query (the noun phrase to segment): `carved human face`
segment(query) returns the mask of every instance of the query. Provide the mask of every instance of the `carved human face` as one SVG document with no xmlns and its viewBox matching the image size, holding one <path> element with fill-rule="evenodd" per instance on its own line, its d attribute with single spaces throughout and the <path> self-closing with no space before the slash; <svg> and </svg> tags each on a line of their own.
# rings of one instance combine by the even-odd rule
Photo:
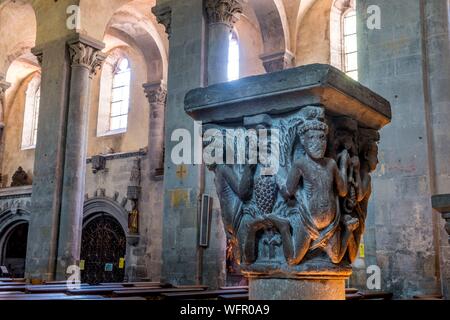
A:
<svg viewBox="0 0 450 320">
<path fill-rule="evenodd" d="M 367 151 L 366 158 L 368 162 L 369 167 L 371 171 L 375 171 L 378 164 L 379 163 L 378 158 L 378 147 L 376 143 L 370 143 Z"/>
<path fill-rule="evenodd" d="M 322 159 L 325 154 L 327 146 L 327 137 L 325 131 L 319 130 L 309 130 L 303 134 L 301 138 L 301 141 L 304 147 L 306 152 L 311 158 L 316 159 Z"/>
</svg>

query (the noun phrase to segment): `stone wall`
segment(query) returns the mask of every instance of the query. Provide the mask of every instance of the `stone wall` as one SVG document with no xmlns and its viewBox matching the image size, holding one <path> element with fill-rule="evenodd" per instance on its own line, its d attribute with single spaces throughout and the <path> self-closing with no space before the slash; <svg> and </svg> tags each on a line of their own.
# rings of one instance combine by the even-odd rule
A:
<svg viewBox="0 0 450 320">
<path fill-rule="evenodd" d="M 161 196 L 162 188 L 162 180 L 158 181 L 152 180 L 150 182 L 148 168 L 148 159 L 146 154 L 142 152 L 137 152 L 133 153 L 128 153 L 108 155 L 106 163 L 106 169 L 93 173 L 89 159 L 86 177 L 86 195 L 90 198 L 101 195 L 104 192 L 105 197 L 115 198 L 118 203 L 125 203 L 125 209 L 130 212 L 131 206 L 129 201 L 123 201 L 127 196 L 127 188 L 130 183 L 130 176 L 133 165 L 133 159 L 139 158 L 141 165 L 141 185 L 142 189 L 139 204 L 139 210 L 140 214 L 139 218 L 139 242 L 135 245 L 128 245 L 126 261 L 126 275 L 129 280 L 137 280 L 145 278 L 149 278 L 153 281 L 159 281 L 160 277 L 161 257 L 161 242 L 162 226 L 161 222 L 162 202 Z"/>
<path fill-rule="evenodd" d="M 442 249 L 448 259 L 448 248 L 439 248 L 441 228 L 441 221 L 431 207 L 431 196 L 436 190 L 436 164 L 434 159 L 447 159 L 443 149 L 436 146 L 444 141 L 439 139 L 444 132 L 439 128 L 446 128 L 447 135 L 449 122 L 445 114 L 434 113 L 441 104 L 442 99 L 432 99 L 444 93 L 443 87 L 448 87 L 448 61 L 438 67 L 434 62 L 440 56 L 449 56 L 442 52 L 445 48 L 438 40 L 444 36 L 448 47 L 447 19 L 436 19 L 437 12 L 442 12 L 446 18 L 446 0 L 427 1 L 413 0 L 383 1 L 361 0 L 356 4 L 359 15 L 358 37 L 360 81 L 392 102 L 393 121 L 391 125 L 382 130 L 380 149 L 380 164 L 373 181 L 373 197 L 370 205 L 367 229 L 365 237 L 366 251 L 366 265 L 376 264 L 381 268 L 382 290 L 394 292 L 395 296 L 410 298 L 416 294 L 435 294 L 441 292 L 441 269 L 438 264 Z M 381 10 L 381 30 L 368 30 L 366 23 L 368 5 L 378 5 Z M 431 80 L 437 78 L 443 81 L 432 86 Z M 447 175 L 447 171 L 440 174 Z"/>
</svg>

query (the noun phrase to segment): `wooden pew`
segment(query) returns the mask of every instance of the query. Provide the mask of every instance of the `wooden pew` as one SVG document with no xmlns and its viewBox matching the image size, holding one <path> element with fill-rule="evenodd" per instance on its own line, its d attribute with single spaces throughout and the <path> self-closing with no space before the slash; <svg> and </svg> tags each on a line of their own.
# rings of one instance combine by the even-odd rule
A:
<svg viewBox="0 0 450 320">
<path fill-rule="evenodd" d="M 217 299 L 220 295 L 233 294 L 246 294 L 249 292 L 245 289 L 236 289 L 232 290 L 214 290 L 198 292 L 193 292 L 167 293 L 163 293 L 162 296 L 164 298 L 173 300 L 198 299 Z"/>
<path fill-rule="evenodd" d="M 394 293 L 378 292 L 359 292 L 357 293 L 361 295 L 361 300 L 392 300 L 393 294 Z"/>
<path fill-rule="evenodd" d="M 137 289 L 133 287 L 113 286 L 91 286 L 87 287 L 78 289 L 68 290 L 67 293 L 73 295 L 88 295 L 92 294 L 97 295 L 111 295 L 116 291 L 126 291 L 135 290 Z M 138 287 L 144 290 L 149 289 L 159 290 L 162 289 L 156 286 L 151 286 L 147 287 Z"/>
<path fill-rule="evenodd" d="M 173 288 L 182 289 L 188 289 L 197 288 L 205 290 L 207 290 L 209 287 L 205 285 L 174 285 Z"/>
<path fill-rule="evenodd" d="M 49 300 L 53 301 L 54 300 L 104 300 L 105 298 L 101 296 L 89 295 L 85 296 L 81 295 L 77 296 L 71 296 L 59 293 L 57 294 L 30 294 L 16 295 L 2 296 L 1 295 L 0 300 L 17 300 L 21 301 L 26 300 L 45 300 L 45 301 Z"/>
<path fill-rule="evenodd" d="M 413 299 L 416 300 L 443 300 L 444 297 L 442 295 L 438 294 L 433 294 L 435 295 L 417 295 L 413 296 Z"/>
<path fill-rule="evenodd" d="M 148 287 L 152 286 L 159 287 L 172 287 L 172 285 L 171 284 L 156 282 L 118 282 L 114 283 L 101 283 L 98 285 L 103 286 L 114 286 L 114 285 L 126 287 Z"/>
<path fill-rule="evenodd" d="M 232 290 L 247 289 L 248 291 L 248 286 L 224 286 L 226 287 L 221 287 L 218 289 L 223 290 Z"/>
<path fill-rule="evenodd" d="M 346 294 L 356 294 L 359 290 L 355 288 L 346 288 L 345 291 Z"/>
<path fill-rule="evenodd" d="M 205 290 L 201 288 L 163 288 L 155 289 L 157 288 L 149 289 L 136 288 L 136 289 L 125 290 L 115 291 L 113 292 L 113 296 L 118 297 L 139 297 L 152 298 L 159 297 L 163 294 L 168 293 L 177 293 L 196 292 L 200 292 Z"/>
<path fill-rule="evenodd" d="M 0 278 L 0 282 L 20 282 L 25 283 L 26 281 L 26 279 L 22 278 Z"/>
<path fill-rule="evenodd" d="M 348 301 L 355 300 L 360 300 L 362 299 L 362 295 L 357 292 L 358 293 L 347 293 L 346 295 L 346 299 L 344 300 L 350 300 Z"/>
<path fill-rule="evenodd" d="M 0 292 L 20 291 L 25 291 L 27 285 L 23 284 L 20 286 L 1 286 L 0 288 Z"/>
<path fill-rule="evenodd" d="M 62 293 L 66 293 L 69 289 L 70 288 L 66 285 L 37 285 L 33 286 L 27 286 L 25 290 L 25 292 L 33 294 L 43 294 Z M 85 284 L 81 284 L 79 289 L 88 288 L 91 286 Z"/>
<path fill-rule="evenodd" d="M 249 295 L 248 293 L 245 293 L 241 294 L 226 294 L 220 295 L 218 296 L 218 300 L 249 300 Z"/>
</svg>

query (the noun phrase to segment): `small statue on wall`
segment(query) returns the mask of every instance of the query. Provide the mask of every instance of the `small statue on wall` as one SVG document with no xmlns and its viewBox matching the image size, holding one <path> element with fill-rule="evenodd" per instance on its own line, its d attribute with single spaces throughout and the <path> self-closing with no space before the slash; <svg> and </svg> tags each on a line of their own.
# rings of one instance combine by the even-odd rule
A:
<svg viewBox="0 0 450 320">
<path fill-rule="evenodd" d="M 140 160 L 141 159 L 137 158 L 133 160 L 133 166 L 131 170 L 130 178 L 130 182 L 127 191 L 127 196 L 131 203 L 132 207 L 128 217 L 128 227 L 131 234 L 139 234 L 139 215 L 138 204 L 140 196 L 141 190 L 140 183 L 141 177 L 140 164 Z"/>
<path fill-rule="evenodd" d="M 28 174 L 24 171 L 22 167 L 20 166 L 14 174 L 13 173 L 11 187 L 15 187 L 31 185 L 30 181 L 29 180 Z"/>
</svg>

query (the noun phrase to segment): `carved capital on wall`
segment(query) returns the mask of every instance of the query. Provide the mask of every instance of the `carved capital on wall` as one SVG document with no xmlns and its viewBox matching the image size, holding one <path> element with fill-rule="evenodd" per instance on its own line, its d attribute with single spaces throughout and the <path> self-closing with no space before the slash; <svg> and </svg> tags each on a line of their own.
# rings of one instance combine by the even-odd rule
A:
<svg viewBox="0 0 450 320">
<path fill-rule="evenodd" d="M 267 73 L 269 73 L 284 70 L 295 66 L 295 58 L 293 54 L 287 51 L 275 53 L 261 55 L 260 58 Z"/>
<path fill-rule="evenodd" d="M 37 58 L 38 63 L 42 68 L 43 56 L 43 52 L 42 48 L 41 48 L 36 47 L 31 49 L 32 54 Z"/>
<path fill-rule="evenodd" d="M 146 96 L 147 97 L 150 104 L 159 104 L 164 105 L 166 104 L 167 96 L 167 90 L 165 85 L 159 82 L 157 83 L 147 83 L 143 85 Z"/>
<path fill-rule="evenodd" d="M 163 25 L 168 36 L 170 39 L 171 33 L 171 29 L 172 9 L 168 6 L 156 6 L 152 8 L 152 12 L 155 16 L 157 20 L 158 23 Z"/>
<path fill-rule="evenodd" d="M 0 76 L 0 133 L 1 135 L 1 131 L 4 127 L 4 101 L 6 90 L 10 87 L 10 83 L 4 81 L 4 78 L 1 74 Z"/>
<path fill-rule="evenodd" d="M 68 43 L 70 56 L 72 66 L 83 66 L 89 69 L 91 77 L 95 75 L 99 69 L 101 69 L 102 65 L 106 58 L 106 54 L 102 53 L 100 49 L 93 46 L 80 40 L 72 42 Z"/>
<path fill-rule="evenodd" d="M 232 29 L 234 25 L 238 20 L 243 10 L 242 4 L 243 0 L 205 0 L 205 6 L 206 12 L 209 24 L 222 23 L 227 24 Z"/>
</svg>

